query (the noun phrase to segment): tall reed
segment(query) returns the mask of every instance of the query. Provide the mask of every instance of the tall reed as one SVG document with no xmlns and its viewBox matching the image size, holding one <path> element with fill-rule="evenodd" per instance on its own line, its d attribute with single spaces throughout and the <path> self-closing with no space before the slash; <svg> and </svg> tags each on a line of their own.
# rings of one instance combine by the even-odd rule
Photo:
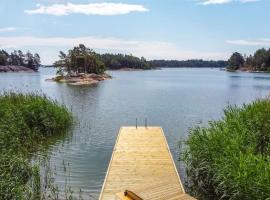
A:
<svg viewBox="0 0 270 200">
<path fill-rule="evenodd" d="M 39 145 L 40 145 L 54 135 L 65 132 L 71 125 L 73 119 L 71 114 L 66 107 L 60 104 L 44 95 L 35 93 L 25 94 L 14 92 L 4 92 L 0 97 L 0 199 L 36 199 L 40 198 L 40 179 L 38 166 L 33 166 L 30 161 L 32 156 L 38 149 Z"/>
<path fill-rule="evenodd" d="M 189 137 L 186 143 L 186 149 L 184 150 L 183 159 L 186 165 L 187 175 L 187 185 L 189 192 L 200 199 L 243 199 L 247 200 L 256 199 L 270 199 L 270 101 L 266 98 L 241 107 L 231 106 L 227 107 L 224 111 L 224 116 L 222 120 L 209 122 L 208 127 L 197 127 L 190 130 Z"/>
</svg>

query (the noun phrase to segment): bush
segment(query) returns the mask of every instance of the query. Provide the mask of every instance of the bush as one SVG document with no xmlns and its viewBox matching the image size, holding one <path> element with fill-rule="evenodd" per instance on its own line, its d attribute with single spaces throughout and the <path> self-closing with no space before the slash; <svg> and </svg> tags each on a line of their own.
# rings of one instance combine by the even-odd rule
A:
<svg viewBox="0 0 270 200">
<path fill-rule="evenodd" d="M 36 166 L 31 165 L 30 161 L 32 153 L 36 152 L 41 143 L 56 134 L 62 133 L 72 124 L 72 115 L 67 109 L 67 108 L 48 98 L 44 95 L 30 94 L 22 94 L 10 92 L 0 96 L 0 199 L 36 199 L 38 194 L 40 193 L 39 170 Z"/>
<path fill-rule="evenodd" d="M 197 127 L 191 130 L 189 137 L 186 143 L 186 148 L 184 152 L 183 158 L 186 165 L 187 175 L 187 187 L 190 193 L 200 199 L 270 199 L 270 100 L 258 100 L 250 104 L 241 107 L 231 106 L 225 109 L 223 120 L 209 122 L 209 126 L 204 128 Z"/>
</svg>

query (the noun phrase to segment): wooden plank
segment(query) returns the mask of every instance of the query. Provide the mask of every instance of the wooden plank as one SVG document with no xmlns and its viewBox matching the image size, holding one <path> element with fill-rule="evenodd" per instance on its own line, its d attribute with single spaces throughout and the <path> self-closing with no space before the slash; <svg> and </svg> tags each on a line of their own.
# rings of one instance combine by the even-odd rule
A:
<svg viewBox="0 0 270 200">
<path fill-rule="evenodd" d="M 179 199 L 186 193 L 185 192 L 178 174 L 163 131 L 161 127 L 147 127 L 149 128 L 141 127 L 122 127 L 119 132 L 112 155 L 111 159 L 99 199 L 100 200 L 115 200 L 117 192 L 118 194 L 127 190 L 134 192 L 144 199 L 159 200 Z"/>
</svg>

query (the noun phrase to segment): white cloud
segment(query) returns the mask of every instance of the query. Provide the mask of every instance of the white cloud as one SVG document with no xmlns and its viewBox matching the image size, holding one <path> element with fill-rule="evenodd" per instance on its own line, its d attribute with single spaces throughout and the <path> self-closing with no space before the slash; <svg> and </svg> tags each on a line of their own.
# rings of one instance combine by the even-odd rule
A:
<svg viewBox="0 0 270 200">
<path fill-rule="evenodd" d="M 231 0 L 205 0 L 199 3 L 203 5 L 218 4 L 223 4 L 228 3 L 233 1 Z"/>
<path fill-rule="evenodd" d="M 243 3 L 256 2 L 260 1 L 262 0 L 238 0 Z"/>
<path fill-rule="evenodd" d="M 146 12 L 149 10 L 142 5 L 133 4 L 115 3 L 110 3 L 102 2 L 104 3 L 100 3 L 78 4 L 69 3 L 65 4 L 54 4 L 50 6 L 45 6 L 38 4 L 36 9 L 30 10 L 25 10 L 24 12 L 28 14 L 44 14 L 60 16 L 74 14 L 96 15 L 104 15 L 108 16 L 115 15 L 120 15 L 127 14 L 133 12 Z"/>
<path fill-rule="evenodd" d="M 57 57 L 59 50 L 65 50 L 81 43 L 100 52 L 122 53 L 131 54 L 138 56 L 143 56 L 149 59 L 212 59 L 216 60 L 220 59 L 224 59 L 228 57 L 230 53 L 218 52 L 212 52 L 189 50 L 184 50 L 179 48 L 175 45 L 171 43 L 165 42 L 151 42 L 131 40 L 127 40 L 116 38 L 108 37 L 106 38 L 89 36 L 87 37 L 78 37 L 74 38 L 60 37 L 0 37 L 0 48 L 15 48 L 34 49 L 35 51 L 39 51 L 39 49 L 52 49 L 50 55 L 42 55 L 43 61 L 45 60 L 46 63 L 52 63 Z M 53 59 L 51 55 L 54 55 Z"/>
<path fill-rule="evenodd" d="M 230 44 L 238 45 L 249 46 L 270 46 L 270 39 L 259 39 L 255 40 L 227 40 L 226 42 Z"/>
<path fill-rule="evenodd" d="M 15 27 L 2 27 L 4 28 L 0 28 L 0 33 L 7 32 L 9 32 L 17 30 L 17 28 Z"/>
<path fill-rule="evenodd" d="M 219 4 L 225 4 L 235 2 L 245 3 L 254 2 L 261 1 L 259 0 L 200 0 L 200 3 L 198 3 L 204 5 Z"/>
</svg>

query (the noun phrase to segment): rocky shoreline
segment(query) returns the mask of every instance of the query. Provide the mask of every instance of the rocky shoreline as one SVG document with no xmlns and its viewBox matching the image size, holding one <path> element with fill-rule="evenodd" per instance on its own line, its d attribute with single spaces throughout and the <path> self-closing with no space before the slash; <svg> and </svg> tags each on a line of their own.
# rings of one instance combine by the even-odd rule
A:
<svg viewBox="0 0 270 200">
<path fill-rule="evenodd" d="M 253 70 L 249 68 L 241 68 L 237 70 L 235 70 L 225 69 L 227 68 L 223 69 L 224 71 L 231 72 L 240 72 L 255 73 L 270 73 L 270 71 L 265 71 Z"/>
<path fill-rule="evenodd" d="M 61 83 L 66 83 L 70 85 L 94 85 L 101 81 L 102 81 L 113 78 L 108 74 L 95 74 L 93 73 L 89 74 L 79 73 L 81 74 L 63 76 L 57 76 L 53 78 L 45 80 L 48 81 L 53 81 Z"/>
<path fill-rule="evenodd" d="M 0 72 L 33 72 L 35 71 L 31 69 L 23 66 L 15 66 L 9 65 L 11 66 L 0 66 Z"/>
</svg>

